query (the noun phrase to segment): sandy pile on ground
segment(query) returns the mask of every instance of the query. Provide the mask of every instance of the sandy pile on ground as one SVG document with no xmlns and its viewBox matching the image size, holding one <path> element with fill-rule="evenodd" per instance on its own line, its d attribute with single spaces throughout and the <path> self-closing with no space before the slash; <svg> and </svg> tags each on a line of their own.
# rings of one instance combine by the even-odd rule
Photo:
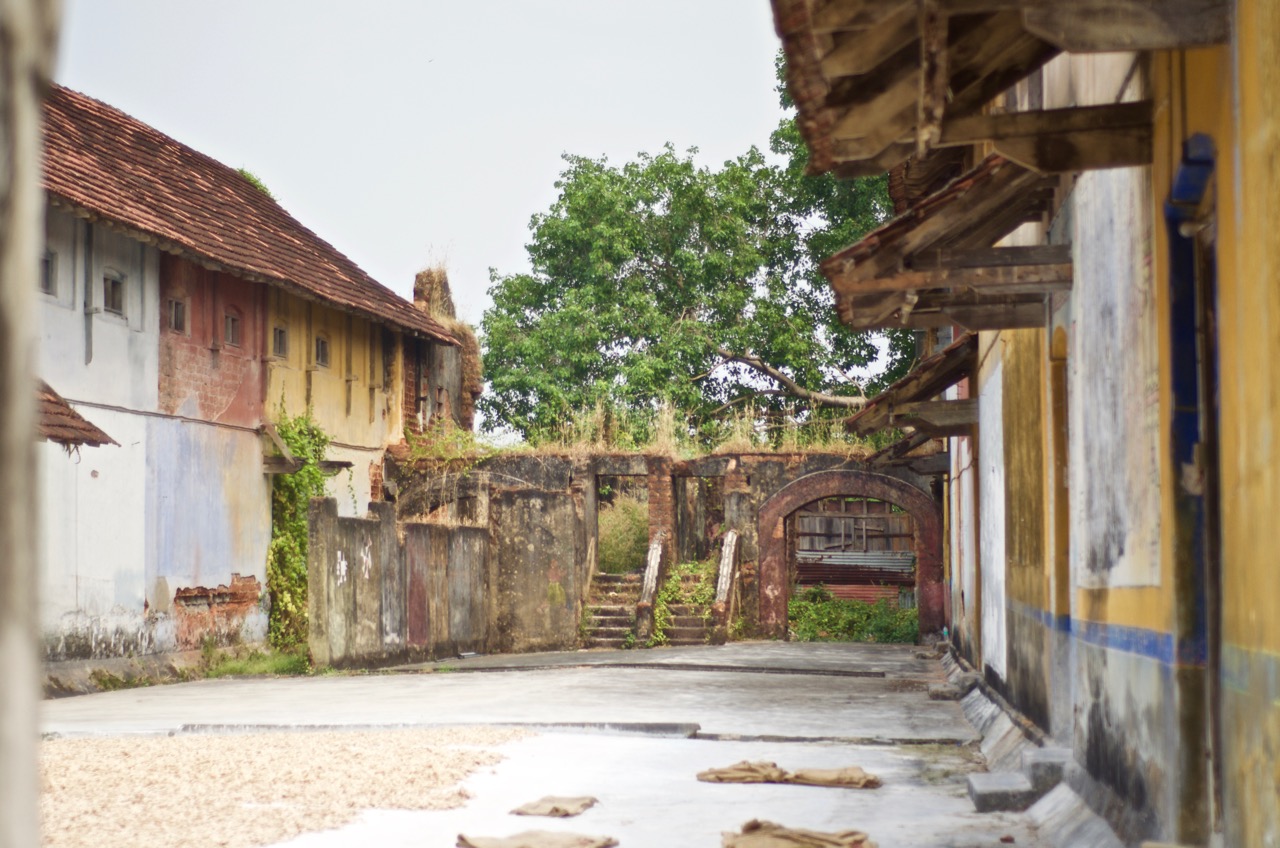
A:
<svg viewBox="0 0 1280 848">
<path fill-rule="evenodd" d="M 42 742 L 42 815 L 45 846 L 120 846 L 260 846 L 288 839 L 301 833 L 342 826 L 364 809 L 443 809 L 462 805 L 469 795 L 457 784 L 477 769 L 497 763 L 502 757 L 488 748 L 529 735 L 528 731 L 512 728 L 441 728 L 418 730 L 291 732 L 55 739 Z"/>
</svg>

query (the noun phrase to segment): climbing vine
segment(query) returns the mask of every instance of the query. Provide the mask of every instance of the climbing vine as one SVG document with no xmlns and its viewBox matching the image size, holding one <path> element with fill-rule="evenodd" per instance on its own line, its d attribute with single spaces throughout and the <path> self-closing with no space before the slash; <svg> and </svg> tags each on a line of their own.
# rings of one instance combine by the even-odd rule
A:
<svg viewBox="0 0 1280 848">
<path fill-rule="evenodd" d="M 330 441 L 329 436 L 311 419 L 310 412 L 290 418 L 282 406 L 275 426 L 281 439 L 302 466 L 293 474 L 274 474 L 272 493 L 272 538 L 268 549 L 267 580 L 271 604 L 269 622 L 269 639 L 276 648 L 288 648 L 305 643 L 307 634 L 307 584 L 308 520 L 310 500 L 325 494 L 325 478 L 320 466 Z"/>
</svg>

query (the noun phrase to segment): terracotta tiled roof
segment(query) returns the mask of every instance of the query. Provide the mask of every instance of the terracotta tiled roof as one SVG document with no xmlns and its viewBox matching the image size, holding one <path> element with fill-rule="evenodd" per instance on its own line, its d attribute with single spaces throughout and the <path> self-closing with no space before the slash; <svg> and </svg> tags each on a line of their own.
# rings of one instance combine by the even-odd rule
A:
<svg viewBox="0 0 1280 848">
<path fill-rule="evenodd" d="M 457 342 L 443 326 L 373 279 L 333 247 L 305 227 L 237 172 L 106 104 L 60 86 L 53 86 L 45 105 L 45 186 L 55 202 L 107 221 L 167 251 L 184 255 L 250 280 L 282 286 L 299 295 L 448 344 Z"/>
<path fill-rule="evenodd" d="M 118 445 L 110 436 L 84 418 L 47 384 L 41 380 L 37 387 L 37 433 L 41 438 L 61 444 L 67 447 L 86 445 L 97 447 L 105 444 Z"/>
</svg>

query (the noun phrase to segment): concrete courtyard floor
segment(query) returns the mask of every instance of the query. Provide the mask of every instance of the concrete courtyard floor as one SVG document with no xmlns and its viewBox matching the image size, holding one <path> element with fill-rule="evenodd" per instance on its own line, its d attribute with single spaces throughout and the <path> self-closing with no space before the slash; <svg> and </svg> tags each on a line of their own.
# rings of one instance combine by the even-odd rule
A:
<svg viewBox="0 0 1280 848">
<path fill-rule="evenodd" d="M 535 828 L 612 835 L 624 846 L 718 846 L 721 835 L 754 818 L 821 830 L 863 829 L 881 846 L 983 846 L 1040 844 L 1021 814 L 975 814 L 966 793 L 965 775 L 984 766 L 974 744 L 978 736 L 955 702 L 929 701 L 926 686 L 943 679 L 939 661 L 916 659 L 910 646 L 771 643 L 738 643 L 729 646 L 477 657 L 402 667 L 384 673 L 273 679 L 214 680 L 90 695 L 44 702 L 43 731 L 60 736 L 193 733 L 492 724 L 530 726 L 536 734 L 500 747 L 504 760 L 473 775 L 462 784 L 473 797 L 461 808 L 444 811 L 367 811 L 346 828 L 303 835 L 284 844 L 298 848 L 356 845 L 453 847 L 458 835 L 501 836 Z M 723 785 L 697 782 L 696 772 L 745 760 L 772 760 L 785 769 L 859 765 L 883 779 L 880 790 L 857 790 L 775 785 Z M 509 816 L 510 809 L 546 795 L 597 796 L 600 804 L 573 820 Z"/>
</svg>

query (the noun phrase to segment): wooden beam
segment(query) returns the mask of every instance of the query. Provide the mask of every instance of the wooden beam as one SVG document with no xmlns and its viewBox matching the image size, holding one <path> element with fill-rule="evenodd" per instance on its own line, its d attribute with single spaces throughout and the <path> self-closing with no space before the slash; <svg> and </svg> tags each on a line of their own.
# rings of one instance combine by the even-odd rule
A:
<svg viewBox="0 0 1280 848">
<path fill-rule="evenodd" d="M 845 30 L 861 30 L 873 27 L 905 6 L 910 8 L 913 4 L 912 0 L 830 0 L 825 4 L 815 9 L 812 16 L 812 31 L 816 34 L 828 33 Z"/>
<path fill-rule="evenodd" d="M 901 9 L 874 27 L 862 32 L 837 34 L 834 48 L 820 60 L 823 75 L 829 80 L 850 76 L 858 76 L 869 73 L 896 53 L 914 42 L 918 37 L 918 24 L 915 9 L 910 5 L 904 5 Z"/>
<path fill-rule="evenodd" d="M 948 17 L 939 9 L 937 0 L 917 0 L 920 37 L 920 56 L 921 68 L 916 127 L 917 156 L 924 157 L 940 136 L 950 81 L 948 61 Z"/>
<path fill-rule="evenodd" d="M 1045 245 L 1002 247 L 963 250 L 949 249 L 922 251 L 909 258 L 909 265 L 914 270 L 997 267 L 1002 266 L 1024 266 L 1069 264 L 1072 260 L 1071 244 Z"/>
<path fill-rule="evenodd" d="M 926 477 L 950 474 L 950 454 L 946 451 L 918 457 L 909 457 L 896 461 L 916 474 Z"/>
<path fill-rule="evenodd" d="M 926 401 L 893 405 L 890 409 L 889 422 L 892 426 L 911 426 L 916 429 L 936 433 L 941 430 L 952 431 L 978 424 L 978 399 L 972 398 L 961 400 Z"/>
<path fill-rule="evenodd" d="M 1151 100 L 1145 101 L 997 114 L 976 114 L 946 120 L 941 128 L 938 146 L 964 146 L 982 142 L 1065 133 L 1080 133 L 1098 130 L 1131 129 L 1151 128 L 1155 109 Z"/>
<path fill-rule="evenodd" d="M 1073 267 L 1071 263 L 1066 264 L 948 268 L 904 272 L 891 276 L 861 281 L 855 286 L 858 293 L 906 291 L 918 291 L 928 289 L 970 289 L 977 293 L 1008 294 L 1039 294 L 1070 290 L 1073 277 Z"/>
<path fill-rule="evenodd" d="M 1077 53 L 1154 50 L 1171 50 L 1228 43 L 1230 35 L 1230 0 L 1027 0 L 1022 19 L 1028 31 L 1065 50 Z"/>
<path fill-rule="evenodd" d="M 1134 127 L 1048 134 L 1035 137 L 1005 139 L 993 142 L 997 151 L 1011 160 L 1045 174 L 1148 165 L 1153 161 L 1153 128 L 1149 125 L 1144 127 Z"/>
<path fill-rule="evenodd" d="M 1031 328 L 1044 328 L 1047 323 L 1047 313 L 1043 303 L 1024 303 L 998 306 L 956 307 L 947 310 L 947 317 L 957 324 L 971 331 Z"/>
<path fill-rule="evenodd" d="M 955 198 L 945 214 L 936 214 L 922 221 L 900 239 L 857 264 L 830 259 L 823 263 L 822 271 L 838 294 L 857 293 L 859 282 L 896 271 L 906 256 L 929 247 L 955 230 L 958 220 L 983 220 L 1009 206 L 1011 199 L 1032 188 L 1044 178 L 1040 175 L 1019 166 L 1006 166 L 993 173 L 983 185 Z"/>
</svg>

